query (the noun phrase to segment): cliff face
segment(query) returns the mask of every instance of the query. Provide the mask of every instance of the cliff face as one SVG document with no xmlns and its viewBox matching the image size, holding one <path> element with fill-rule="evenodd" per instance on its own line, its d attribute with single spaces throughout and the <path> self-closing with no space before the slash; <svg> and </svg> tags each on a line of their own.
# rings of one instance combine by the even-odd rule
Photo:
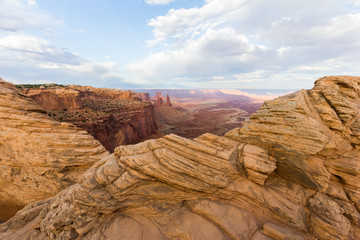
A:
<svg viewBox="0 0 360 240">
<path fill-rule="evenodd" d="M 148 94 L 140 94 L 128 91 L 88 87 L 89 86 L 68 86 L 64 87 L 52 87 L 45 89 L 26 89 L 22 91 L 36 101 L 41 106 L 48 111 L 49 115 L 56 120 L 61 121 L 69 122 L 88 131 L 93 136 L 98 140 L 112 153 L 115 147 L 120 145 L 137 143 L 146 139 L 155 134 L 157 129 L 154 116 L 154 111 L 151 103 L 141 101 L 140 98 L 148 98 Z"/>
<path fill-rule="evenodd" d="M 115 148 L 120 145 L 124 145 L 136 143 L 148 138 L 156 133 L 157 126 L 156 126 L 153 107 L 150 104 L 138 107 L 133 107 L 119 110 L 117 109 L 110 111 L 102 117 L 97 117 L 94 119 L 90 118 L 83 121 L 74 122 L 74 124 L 86 130 L 99 141 L 111 152 L 113 152 Z"/>
<path fill-rule="evenodd" d="M 331 239 L 360 239 L 359 189 L 360 185 L 360 78 L 348 77 L 329 77 L 317 80 L 312 90 L 303 90 L 265 103 L 241 129 L 234 129 L 222 137 L 206 134 L 192 140 L 172 135 L 134 145 L 116 147 L 115 153 L 102 159 L 81 176 L 78 182 L 52 198 L 28 205 L 10 220 L 0 226 L 0 239 L 196 239 Z"/>
<path fill-rule="evenodd" d="M 56 88 L 47 90 L 43 89 L 28 89 L 21 91 L 25 94 L 34 100 L 42 107 L 46 110 L 57 110 L 69 108 L 77 109 L 81 109 L 82 107 L 81 99 L 82 97 L 79 91 L 71 89 Z"/>
<path fill-rule="evenodd" d="M 143 101 L 150 101 L 150 98 L 149 93 L 139 92 L 137 92 L 135 93 L 137 97 Z"/>
<path fill-rule="evenodd" d="M 61 190 L 75 183 L 78 177 L 94 163 L 109 154 L 102 145 L 86 132 L 70 124 L 57 122 L 50 118 L 42 108 L 29 98 L 16 89 L 15 86 L 0 79 L 0 220 L 4 220 L 14 215 L 19 209 L 32 202 L 53 196 Z"/>
</svg>

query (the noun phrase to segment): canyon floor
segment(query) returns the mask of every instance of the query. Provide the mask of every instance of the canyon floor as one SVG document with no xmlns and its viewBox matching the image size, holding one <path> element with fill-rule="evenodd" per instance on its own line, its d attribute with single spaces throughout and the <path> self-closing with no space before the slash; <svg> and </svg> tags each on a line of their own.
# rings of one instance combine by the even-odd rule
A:
<svg viewBox="0 0 360 240">
<path fill-rule="evenodd" d="M 155 90 L 148 90 L 151 95 L 163 93 L 169 95 L 171 100 L 172 106 L 155 106 L 155 118 L 159 131 L 164 135 L 172 133 L 187 138 L 193 138 L 205 133 L 211 133 L 219 135 L 223 135 L 230 130 L 236 127 L 241 127 L 244 122 L 248 120 L 250 115 L 260 108 L 264 100 L 269 100 L 274 98 L 278 95 L 261 95 L 267 92 L 258 90 L 258 94 L 248 94 L 244 92 L 224 90 L 204 89 L 197 90 L 177 89 L 157 89 Z M 294 90 L 283 90 L 282 92 L 290 92 Z"/>
<path fill-rule="evenodd" d="M 218 135 L 223 135 L 231 129 L 242 126 L 243 123 L 248 119 L 251 114 L 260 108 L 261 104 L 249 104 L 228 102 L 206 103 L 201 102 L 194 104 L 177 104 L 172 107 L 165 106 L 155 107 L 155 117 L 159 130 L 164 134 L 168 134 L 172 133 L 187 138 L 193 138 L 205 133 L 212 133 Z"/>
</svg>

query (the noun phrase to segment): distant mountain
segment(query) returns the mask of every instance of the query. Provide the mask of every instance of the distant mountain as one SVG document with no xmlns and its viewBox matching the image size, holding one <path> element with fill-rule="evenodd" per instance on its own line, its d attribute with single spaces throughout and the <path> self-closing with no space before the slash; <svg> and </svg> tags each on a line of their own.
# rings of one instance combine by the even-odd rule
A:
<svg viewBox="0 0 360 240">
<path fill-rule="evenodd" d="M 186 100 L 191 99 L 199 101 L 203 100 L 204 101 L 213 100 L 230 101 L 253 102 L 262 102 L 265 100 L 269 100 L 279 96 L 291 93 L 297 91 L 293 89 L 233 89 L 235 90 L 229 89 L 138 89 L 134 92 L 145 92 L 149 93 L 151 97 L 155 96 L 157 92 L 161 92 L 163 96 L 164 95 L 169 94 L 169 96 L 179 102 Z"/>
<path fill-rule="evenodd" d="M 156 95 L 156 92 L 161 92 L 163 96 L 164 95 L 168 94 L 172 97 L 179 98 L 190 98 L 188 97 L 195 98 L 222 98 L 226 97 L 227 94 L 222 93 L 220 90 L 216 89 L 142 89 L 140 90 L 133 90 L 136 92 L 147 92 L 149 93 L 151 97 Z"/>
</svg>

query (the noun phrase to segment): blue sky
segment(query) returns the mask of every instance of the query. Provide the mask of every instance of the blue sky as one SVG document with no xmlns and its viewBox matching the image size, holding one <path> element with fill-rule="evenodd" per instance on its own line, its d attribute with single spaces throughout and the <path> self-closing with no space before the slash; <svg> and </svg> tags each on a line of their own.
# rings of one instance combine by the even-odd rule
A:
<svg viewBox="0 0 360 240">
<path fill-rule="evenodd" d="M 292 89 L 311 88 L 317 78 L 327 75 L 360 75 L 360 0 L 195 0 L 120 0 L 0 0 L 0 78 L 16 83 L 42 83 L 53 82 L 67 84 L 76 84 L 115 88 L 200 88 L 237 89 L 252 88 L 256 89 L 273 88 Z"/>
</svg>

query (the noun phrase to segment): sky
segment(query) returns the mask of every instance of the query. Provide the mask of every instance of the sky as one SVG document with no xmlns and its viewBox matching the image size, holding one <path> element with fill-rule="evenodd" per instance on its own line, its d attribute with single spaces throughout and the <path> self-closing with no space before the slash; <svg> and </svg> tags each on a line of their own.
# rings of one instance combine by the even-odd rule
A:
<svg viewBox="0 0 360 240">
<path fill-rule="evenodd" d="M 360 75 L 360 0 L 148 0 L 0 0 L 0 78 L 15 83 L 51 83 L 89 85 L 97 87 L 132 89 L 146 88 L 227 89 L 293 89 L 312 88 L 314 81 L 318 78 L 329 75 Z"/>
</svg>

